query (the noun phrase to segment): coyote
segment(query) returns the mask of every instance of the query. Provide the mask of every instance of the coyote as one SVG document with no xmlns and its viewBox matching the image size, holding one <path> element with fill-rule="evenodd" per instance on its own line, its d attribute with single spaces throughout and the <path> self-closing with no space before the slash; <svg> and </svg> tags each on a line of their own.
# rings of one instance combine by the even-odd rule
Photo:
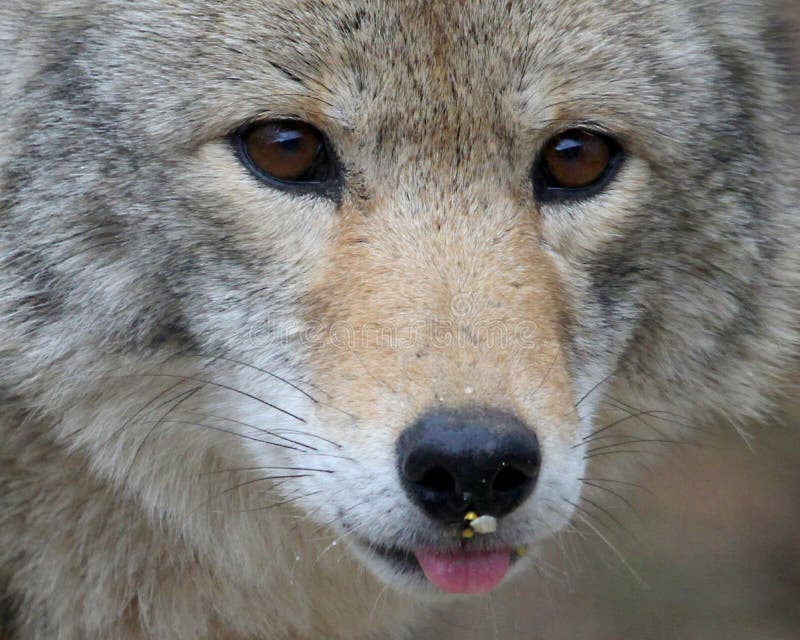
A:
<svg viewBox="0 0 800 640">
<path fill-rule="evenodd" d="M 190 640 L 410 638 L 431 609 L 509 584 L 537 562 L 538 544 L 566 527 L 589 491 L 586 467 L 627 474 L 613 451 L 630 436 L 653 441 L 689 438 L 704 421 L 756 419 L 769 409 L 799 345 L 797 141 L 783 49 L 772 33 L 771 7 L 747 0 L 370 1 L 366 0 L 3 0 L 0 9 L 0 631 L 13 640 Z"/>
</svg>

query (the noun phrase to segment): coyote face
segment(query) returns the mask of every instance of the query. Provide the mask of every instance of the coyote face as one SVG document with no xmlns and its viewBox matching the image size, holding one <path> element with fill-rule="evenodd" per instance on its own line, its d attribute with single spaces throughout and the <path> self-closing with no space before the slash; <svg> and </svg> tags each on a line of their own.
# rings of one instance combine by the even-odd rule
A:
<svg viewBox="0 0 800 640">
<path fill-rule="evenodd" d="M 561 529 L 579 509 L 587 465 L 618 450 L 628 426 L 652 441 L 689 434 L 688 420 L 757 415 L 797 339 L 796 172 L 778 66 L 760 38 L 766 16 L 743 3 L 642 2 L 179 2 L 110 3 L 10 3 L 0 10 L 0 156 L 2 397 L 8 408 L 0 424 L 8 440 L 0 482 L 12 514 L 33 506 L 26 537 L 11 524 L 1 524 L 0 578 L 7 574 L 21 637 L 104 637 L 176 632 L 188 638 L 271 633 L 270 637 L 359 637 L 375 627 L 399 636 L 408 596 L 396 594 L 380 622 L 343 620 L 339 610 L 371 611 L 375 586 L 359 567 L 400 593 L 484 593 L 535 558 L 522 552 Z M 47 532 L 63 528 L 76 540 L 54 552 Z M 56 568 L 100 558 L 95 573 Z M 10 486 L 14 474 L 30 479 L 23 490 Z M 167 581 L 176 596 L 153 587 Z"/>
</svg>

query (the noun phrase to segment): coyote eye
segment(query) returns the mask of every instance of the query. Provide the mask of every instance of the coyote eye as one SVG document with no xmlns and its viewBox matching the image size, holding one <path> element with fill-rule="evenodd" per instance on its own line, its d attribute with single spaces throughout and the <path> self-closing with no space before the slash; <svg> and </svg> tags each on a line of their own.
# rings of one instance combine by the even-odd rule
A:
<svg viewBox="0 0 800 640">
<path fill-rule="evenodd" d="M 254 175 L 274 187 L 289 191 L 312 192 L 329 192 L 337 186 L 339 173 L 327 140 L 319 130 L 304 122 L 288 120 L 279 120 L 257 123 L 241 129 L 234 134 L 233 142 L 241 160 Z"/>
<path fill-rule="evenodd" d="M 594 195 L 603 189 L 614 176 L 622 158 L 622 153 L 618 143 L 608 136 L 580 129 L 575 129 L 564 132 L 553 138 L 545 145 L 535 171 L 534 180 L 537 197 L 542 201 L 570 199 L 583 199 Z"/>
</svg>

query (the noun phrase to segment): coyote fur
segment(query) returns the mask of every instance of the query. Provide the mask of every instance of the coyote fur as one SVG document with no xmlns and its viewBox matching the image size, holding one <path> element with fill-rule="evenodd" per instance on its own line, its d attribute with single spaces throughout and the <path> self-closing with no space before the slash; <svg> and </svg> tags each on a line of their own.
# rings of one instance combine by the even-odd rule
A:
<svg viewBox="0 0 800 640">
<path fill-rule="evenodd" d="M 471 2 L 354 0 L 3 0 L 0 4 L 0 631 L 13 640 L 289 640 L 410 638 L 432 608 L 512 583 L 537 561 L 538 545 L 565 527 L 596 488 L 583 485 L 589 469 L 604 464 L 603 478 L 626 478 L 632 449 L 690 437 L 710 420 L 751 421 L 767 412 L 798 349 L 800 234 L 796 119 L 791 111 L 789 69 L 770 5 L 748 0 L 476 0 Z"/>
</svg>

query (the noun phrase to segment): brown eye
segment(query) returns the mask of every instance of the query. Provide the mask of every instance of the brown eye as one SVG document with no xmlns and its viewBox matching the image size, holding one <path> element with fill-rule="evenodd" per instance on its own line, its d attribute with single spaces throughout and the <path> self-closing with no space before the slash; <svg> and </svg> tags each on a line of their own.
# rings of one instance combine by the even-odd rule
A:
<svg viewBox="0 0 800 640">
<path fill-rule="evenodd" d="M 338 172 L 327 142 L 322 133 L 311 125 L 298 121 L 283 120 L 259 123 L 241 130 L 234 135 L 234 143 L 243 162 L 255 175 L 271 185 L 285 190 L 302 191 L 329 191 L 336 181 Z"/>
<path fill-rule="evenodd" d="M 542 199 L 586 198 L 599 192 L 612 178 L 619 163 L 621 153 L 619 145 L 610 137 L 585 130 L 575 129 L 561 134 L 550 140 L 543 150 L 536 176 L 537 195 Z"/>
</svg>

